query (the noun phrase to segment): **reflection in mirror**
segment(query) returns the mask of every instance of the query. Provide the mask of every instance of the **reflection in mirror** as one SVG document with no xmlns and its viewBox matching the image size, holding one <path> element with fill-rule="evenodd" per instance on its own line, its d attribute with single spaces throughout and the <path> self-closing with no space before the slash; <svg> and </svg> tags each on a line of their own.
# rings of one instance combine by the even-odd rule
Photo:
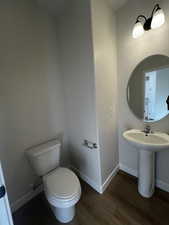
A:
<svg viewBox="0 0 169 225">
<path fill-rule="evenodd" d="M 127 91 L 127 98 L 129 106 L 134 114 L 140 119 L 141 119 L 145 122 L 152 122 L 157 121 L 163 118 L 169 114 L 169 100 L 168 102 L 169 96 L 169 57 L 160 55 L 155 55 L 147 58 L 140 63 L 135 69 L 132 74 L 128 84 Z"/>
</svg>

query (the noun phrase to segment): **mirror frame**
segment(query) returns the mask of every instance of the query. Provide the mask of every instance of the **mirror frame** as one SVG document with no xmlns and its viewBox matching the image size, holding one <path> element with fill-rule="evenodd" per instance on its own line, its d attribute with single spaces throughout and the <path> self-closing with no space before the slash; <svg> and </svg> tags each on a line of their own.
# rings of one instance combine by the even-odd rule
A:
<svg viewBox="0 0 169 225">
<path fill-rule="evenodd" d="M 129 108 L 129 109 L 133 115 L 134 116 L 139 120 L 146 124 L 148 123 L 149 124 L 157 123 L 158 122 L 168 117 L 169 117 L 169 111 L 167 115 L 158 120 L 154 121 L 145 121 L 135 114 L 129 104 L 128 97 L 129 93 L 128 89 L 129 85 L 129 83 L 133 74 L 133 73 L 137 67 L 138 66 L 144 61 L 149 58 L 155 56 L 160 56 L 167 57 L 169 60 L 169 56 L 167 55 L 157 54 L 153 54 L 155 55 L 150 55 L 141 60 L 134 68 L 131 73 L 128 80 L 126 90 L 126 98 L 127 104 Z M 153 68 L 153 70 L 163 68 L 167 68 L 167 65 L 164 66 Z M 169 69 L 169 65 L 168 63 L 168 67 Z M 144 70 L 147 72 L 149 71 Z"/>
</svg>

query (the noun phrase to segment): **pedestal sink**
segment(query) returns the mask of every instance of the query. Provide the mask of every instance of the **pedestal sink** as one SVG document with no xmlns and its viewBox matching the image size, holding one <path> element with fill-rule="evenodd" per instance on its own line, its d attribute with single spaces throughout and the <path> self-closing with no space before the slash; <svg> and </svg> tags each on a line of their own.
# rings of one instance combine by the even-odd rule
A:
<svg viewBox="0 0 169 225">
<path fill-rule="evenodd" d="M 154 192 L 155 184 L 155 152 L 166 150 L 169 150 L 169 135 L 164 133 L 158 132 L 157 132 L 146 134 L 142 131 L 134 129 L 126 131 L 123 134 L 123 136 L 131 145 L 135 147 L 136 150 L 139 150 L 138 165 L 139 163 L 138 173 L 138 177 L 139 181 L 138 188 L 139 193 L 144 197 L 148 198 L 152 196 Z"/>
</svg>

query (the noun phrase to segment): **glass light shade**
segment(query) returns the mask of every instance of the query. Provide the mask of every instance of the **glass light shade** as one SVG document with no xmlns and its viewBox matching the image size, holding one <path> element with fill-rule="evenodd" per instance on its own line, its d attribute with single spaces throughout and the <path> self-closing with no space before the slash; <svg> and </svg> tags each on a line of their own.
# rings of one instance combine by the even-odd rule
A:
<svg viewBox="0 0 169 225">
<path fill-rule="evenodd" d="M 133 38 L 136 38 L 134 39 L 138 38 L 144 34 L 144 30 L 143 26 L 141 22 L 137 22 L 134 26 L 133 31 Z"/>
<path fill-rule="evenodd" d="M 158 28 L 163 25 L 165 21 L 165 17 L 164 13 L 162 9 L 160 9 L 156 11 L 153 16 L 151 24 L 151 28 L 154 29 Z"/>
</svg>

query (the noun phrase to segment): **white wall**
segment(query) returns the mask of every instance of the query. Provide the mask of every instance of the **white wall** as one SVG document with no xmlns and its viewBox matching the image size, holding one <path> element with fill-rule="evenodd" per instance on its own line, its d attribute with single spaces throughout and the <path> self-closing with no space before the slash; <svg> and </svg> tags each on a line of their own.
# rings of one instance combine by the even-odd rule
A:
<svg viewBox="0 0 169 225">
<path fill-rule="evenodd" d="M 39 8 L 33 0 L 20 0 L 12 1 L 8 0 L 3 3 L 0 10 L 1 28 L 0 44 L 1 49 L 0 82 L 0 157 L 3 166 L 10 200 L 14 207 L 23 203 L 25 198 L 31 195 L 31 185 L 36 178 L 27 161 L 24 154 L 24 150 L 33 145 L 38 144 L 52 138 L 57 137 L 64 140 L 64 147 L 65 151 L 62 150 L 62 163 L 68 165 L 69 161 L 67 152 L 68 150 L 71 164 L 96 190 L 101 191 L 101 186 L 117 164 L 118 157 L 117 150 L 116 134 L 117 130 L 116 123 L 116 103 L 115 99 L 116 87 L 116 61 L 115 34 L 115 19 L 111 7 L 100 1 L 97 6 L 96 1 L 92 3 L 92 10 L 93 16 L 91 22 L 91 2 L 75 0 L 68 4 L 67 9 L 60 18 L 60 22 L 48 15 L 46 9 Z M 98 143 L 98 149 L 90 150 L 83 146 L 84 139 Z M 106 28 L 100 32 L 99 30 L 100 22 Z M 97 58 L 97 51 L 100 51 L 101 57 Z M 102 44 L 101 39 L 106 40 L 106 45 Z M 97 20 L 99 15 L 102 18 L 98 24 Z M 97 31 L 101 37 L 100 41 L 97 37 Z M 100 120 L 99 127 L 100 129 L 98 133 L 98 120 Z M 98 119 L 95 111 L 98 110 Z M 96 94 L 97 96 L 97 108 L 96 105 Z M 92 21 L 94 30 L 92 32 Z M 100 69 L 103 73 L 98 73 Z M 103 58 L 105 61 L 102 65 Z M 102 91 L 98 91 L 101 87 Z M 103 169 L 101 173 L 101 165 Z"/>
<path fill-rule="evenodd" d="M 2 160 L 2 164 L 9 194 L 10 202 L 14 202 L 22 197 L 31 190 L 30 184 L 34 181 L 35 177 L 26 160 L 24 154 L 25 149 L 33 145 L 38 144 L 47 140 L 58 136 L 62 137 L 64 130 L 64 119 L 62 79 L 60 75 L 57 57 L 56 33 L 55 24 L 49 16 L 35 5 L 35 1 L 25 0 L 20 0 L 12 1 L 6 0 L 1 4 L 0 11 L 0 25 L 1 29 L 0 42 L 0 121 L 0 160 Z"/>
<path fill-rule="evenodd" d="M 156 2 L 151 0 L 147 1 L 148 0 L 130 0 L 126 6 L 121 9 L 117 12 L 117 25 L 118 29 L 117 33 L 118 45 L 118 101 L 119 105 L 118 109 L 119 115 L 119 151 L 120 163 L 125 166 L 132 169 L 137 170 L 137 153 L 134 148 L 133 148 L 123 140 L 122 136 L 122 132 L 127 129 L 134 128 L 143 128 L 143 123 L 134 116 L 129 109 L 126 98 L 126 89 L 128 81 L 132 72 L 138 63 L 148 56 L 156 54 L 163 54 L 169 56 L 169 46 L 168 42 L 169 38 L 169 0 L 164 0 L 160 1 L 160 5 L 164 10 L 166 17 L 166 23 L 161 28 L 147 32 L 141 38 L 137 39 L 132 39 L 132 29 L 136 19 L 137 15 L 143 14 L 148 16 Z M 169 183 L 169 172 L 168 174 L 169 166 L 169 151 L 157 153 L 156 177 L 161 181 L 168 185 Z M 163 131 L 169 133 L 169 117 L 166 118 L 152 125 L 153 129 Z"/>
<path fill-rule="evenodd" d="M 68 148 L 70 159 L 70 164 L 77 169 L 84 178 L 96 189 L 100 191 L 103 184 L 118 164 L 117 110 L 117 70 L 116 31 L 116 27 L 115 14 L 108 3 L 100 0 L 84 1 L 73 0 L 69 8 L 62 16 L 58 24 L 59 30 L 60 60 L 62 67 L 62 71 L 64 79 L 65 104 L 66 110 L 66 117 L 68 144 Z M 82 146 L 84 139 L 95 142 L 100 146 L 97 150 L 90 150 Z"/>
<path fill-rule="evenodd" d="M 101 161 L 102 183 L 103 184 L 116 166 L 118 165 L 118 143 L 117 112 L 117 61 L 116 38 L 116 21 L 115 14 L 110 6 L 107 1 L 99 0 L 91 0 L 92 31 L 93 33 L 94 60 L 95 69 L 96 89 L 97 110 L 99 133 L 100 151 Z"/>
<path fill-rule="evenodd" d="M 64 81 L 64 85 L 66 118 L 66 128 L 68 140 L 68 148 L 70 159 L 70 163 L 81 175 L 89 183 L 95 188 L 99 190 L 101 184 L 100 163 L 100 154 L 99 149 L 90 150 L 83 146 L 84 139 L 94 142 L 99 143 L 98 136 L 98 130 L 96 120 L 96 107 L 95 88 L 94 65 L 92 39 L 90 7 L 90 1 L 88 0 L 84 1 L 74 0 L 71 3 L 71 7 L 65 12 L 58 22 L 60 55 L 60 59 Z"/>
</svg>

